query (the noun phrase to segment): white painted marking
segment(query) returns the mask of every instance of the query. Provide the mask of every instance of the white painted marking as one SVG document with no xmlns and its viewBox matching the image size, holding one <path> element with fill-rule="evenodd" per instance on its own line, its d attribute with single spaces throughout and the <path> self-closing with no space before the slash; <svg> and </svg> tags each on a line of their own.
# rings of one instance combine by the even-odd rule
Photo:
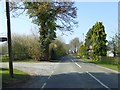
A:
<svg viewBox="0 0 120 90">
<path fill-rule="evenodd" d="M 48 78 L 49 80 L 51 78 L 51 74 Z"/>
<path fill-rule="evenodd" d="M 72 60 L 71 58 L 72 62 L 75 62 Z"/>
<path fill-rule="evenodd" d="M 41 88 L 43 89 L 46 85 L 46 84 L 45 82 Z"/>
<path fill-rule="evenodd" d="M 80 68 L 82 67 L 77 63 L 75 62 L 76 65 Z"/>
<path fill-rule="evenodd" d="M 104 84 L 94 76 L 90 73 L 87 71 L 86 71 L 89 75 L 101 84 L 101 85 L 110 90 L 110 88 Z"/>
</svg>

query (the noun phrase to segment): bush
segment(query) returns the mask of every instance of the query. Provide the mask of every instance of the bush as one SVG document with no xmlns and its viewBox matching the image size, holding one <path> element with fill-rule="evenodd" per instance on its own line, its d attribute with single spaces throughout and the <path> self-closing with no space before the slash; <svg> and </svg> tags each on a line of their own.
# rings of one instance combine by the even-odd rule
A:
<svg viewBox="0 0 120 90">
<path fill-rule="evenodd" d="M 41 56 L 40 52 L 40 48 L 38 40 L 38 39 L 40 39 L 33 36 L 32 36 L 28 35 L 30 36 L 24 35 L 20 35 L 14 34 L 12 38 L 12 45 L 13 53 L 14 57 L 13 55 L 14 59 L 14 60 L 18 60 L 31 59 L 31 58 L 35 60 L 40 60 L 40 54 Z"/>
<path fill-rule="evenodd" d="M 84 57 L 88 58 L 87 55 L 88 57 L 86 47 L 82 44 L 81 43 L 79 50 L 78 49 L 78 53 L 80 57 L 81 58 L 86 58 Z"/>
<path fill-rule="evenodd" d="M 65 44 L 59 40 L 57 39 L 55 39 L 50 45 L 50 59 L 55 60 L 66 54 L 66 50 L 64 46 L 65 46 Z"/>
<path fill-rule="evenodd" d="M 0 60 L 1 62 L 5 62 L 8 61 L 8 55 L 7 54 L 5 55 L 0 55 Z"/>
</svg>

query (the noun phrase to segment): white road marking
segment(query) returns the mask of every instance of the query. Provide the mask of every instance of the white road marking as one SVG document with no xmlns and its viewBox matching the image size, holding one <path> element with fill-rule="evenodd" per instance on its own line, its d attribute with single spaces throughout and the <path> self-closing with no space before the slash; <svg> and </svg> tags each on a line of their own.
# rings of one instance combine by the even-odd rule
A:
<svg viewBox="0 0 120 90">
<path fill-rule="evenodd" d="M 51 74 L 48 78 L 49 80 L 54 72 L 53 70 Z"/>
<path fill-rule="evenodd" d="M 72 60 L 71 58 L 72 62 L 75 62 Z"/>
<path fill-rule="evenodd" d="M 46 84 L 45 82 L 41 88 L 43 89 L 46 85 Z"/>
<path fill-rule="evenodd" d="M 79 64 L 75 62 L 76 65 L 80 68 L 82 68 Z M 74 62 L 72 58 L 71 60 L 73 62 Z"/>
<path fill-rule="evenodd" d="M 46 84 L 45 82 L 41 88 L 43 89 L 46 85 Z M 54 72 L 53 70 L 52 73 L 48 78 L 49 80 Z"/>
<path fill-rule="evenodd" d="M 51 78 L 51 74 L 48 78 L 49 80 Z"/>
<path fill-rule="evenodd" d="M 80 68 L 82 67 L 77 63 L 75 62 L 76 65 Z"/>
<path fill-rule="evenodd" d="M 89 75 L 97 81 L 103 86 L 108 89 L 111 90 L 109 87 L 104 84 L 98 79 L 90 73 L 87 71 L 86 71 Z"/>
</svg>

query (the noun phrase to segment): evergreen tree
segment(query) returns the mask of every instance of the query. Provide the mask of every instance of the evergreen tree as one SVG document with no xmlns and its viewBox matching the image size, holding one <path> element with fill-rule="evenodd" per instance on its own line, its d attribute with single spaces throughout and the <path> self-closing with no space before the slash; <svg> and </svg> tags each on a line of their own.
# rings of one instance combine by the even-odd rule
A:
<svg viewBox="0 0 120 90">
<path fill-rule="evenodd" d="M 92 37 L 91 39 L 93 32 L 92 28 L 91 30 L 90 28 L 86 35 L 85 41 L 85 45 L 87 52 L 86 53 L 86 57 L 89 58 L 91 57 L 91 48 L 90 48 L 92 45 Z"/>
<path fill-rule="evenodd" d="M 93 26 L 87 33 L 87 35 L 85 41 L 85 45 L 88 51 L 87 52 L 89 53 L 90 45 L 91 47 L 91 54 L 89 55 L 92 55 L 92 58 L 96 60 L 98 60 L 100 56 L 106 56 L 107 52 L 107 48 L 106 43 L 107 42 L 106 37 L 105 28 L 102 23 L 103 22 L 96 22 L 95 26 L 94 24 Z"/>
<path fill-rule="evenodd" d="M 102 23 L 103 22 L 98 22 L 91 28 L 93 29 L 93 33 L 91 39 L 92 37 L 92 50 L 93 50 L 92 54 L 95 59 L 100 59 L 97 57 L 102 56 L 106 56 L 107 52 L 107 48 L 106 43 L 107 42 L 106 37 L 105 29 Z"/>
</svg>

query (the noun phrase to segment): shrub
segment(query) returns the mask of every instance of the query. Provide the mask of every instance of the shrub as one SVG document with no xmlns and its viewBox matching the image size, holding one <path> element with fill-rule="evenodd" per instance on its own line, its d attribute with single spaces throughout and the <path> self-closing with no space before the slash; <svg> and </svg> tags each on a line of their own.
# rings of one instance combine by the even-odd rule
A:
<svg viewBox="0 0 120 90">
<path fill-rule="evenodd" d="M 66 50 L 64 46 L 65 46 L 65 44 L 59 40 L 57 39 L 55 39 L 50 45 L 50 59 L 54 59 L 53 60 L 57 59 L 66 54 Z"/>
<path fill-rule="evenodd" d="M 81 43 L 79 50 L 78 51 L 80 58 L 84 58 L 87 57 L 87 52 L 86 47 L 82 44 Z"/>
<path fill-rule="evenodd" d="M 40 56 L 41 56 L 40 52 L 39 41 L 38 43 L 38 38 L 37 38 L 33 36 L 32 36 L 28 35 L 30 36 L 24 35 L 20 35 L 14 34 L 12 38 L 12 46 L 14 58 L 14 60 L 20 60 L 27 59 L 31 59 L 31 58 L 35 60 L 40 60 Z"/>
</svg>

